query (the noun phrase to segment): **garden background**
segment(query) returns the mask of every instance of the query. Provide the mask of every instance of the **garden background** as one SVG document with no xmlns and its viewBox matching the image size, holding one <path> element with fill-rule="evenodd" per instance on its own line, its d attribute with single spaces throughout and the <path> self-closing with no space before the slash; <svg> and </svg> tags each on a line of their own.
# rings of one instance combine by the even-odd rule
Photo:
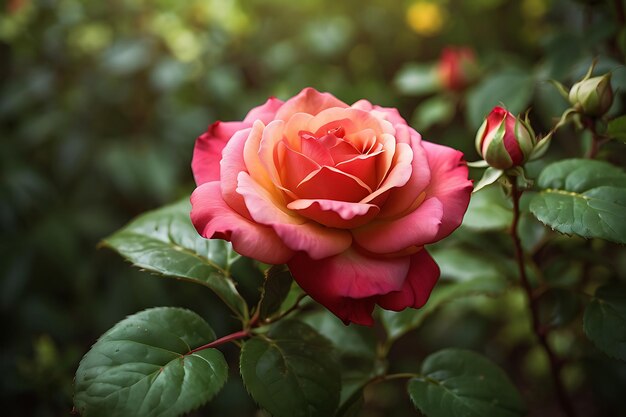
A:
<svg viewBox="0 0 626 417">
<path fill-rule="evenodd" d="M 0 367 L 3 414 L 9 416 L 64 416 L 72 410 L 72 380 L 81 357 L 104 331 L 127 315 L 151 306 L 184 306 L 210 318 L 217 334 L 232 332 L 234 323 L 218 306 L 214 294 L 135 270 L 112 251 L 97 247 L 101 240 L 144 211 L 184 198 L 194 189 L 190 163 L 194 141 L 214 120 L 241 120 L 248 110 L 272 96 L 287 99 L 308 85 L 331 93 L 349 104 L 364 97 L 377 105 L 395 107 L 428 140 L 461 149 L 469 160 L 480 159 L 473 147 L 475 132 L 492 106 L 503 103 L 514 113 L 532 108 L 530 116 L 537 131 L 547 133 L 568 104 L 547 80 L 555 79 L 569 85 L 580 79 L 596 56 L 598 72 L 613 70 L 612 87 L 618 92 L 612 114 L 623 114 L 626 87 L 624 5 L 618 1 L 521 0 L 419 0 L 413 1 L 363 0 L 153 0 L 10 0 L 0 4 L 0 312 L 2 325 Z M 522 292 L 512 290 L 505 302 L 477 296 L 445 307 L 391 354 L 393 361 L 418 364 L 428 352 L 444 347 L 462 347 L 484 352 L 507 371 L 536 415 L 555 415 L 557 408 L 552 399 L 547 361 L 530 334 Z M 626 365 L 594 351 L 591 345 L 580 347 L 584 360 L 564 370 L 564 380 L 582 415 L 616 415 L 626 389 Z M 626 258 L 622 247 L 594 239 L 587 244 L 608 257 L 586 261 L 582 252 L 553 263 L 561 280 L 576 279 L 581 274 L 616 274 L 626 281 Z M 464 45 L 476 51 L 476 82 L 462 91 L 448 91 L 440 85 L 436 65 L 443 48 Z M 417 415 L 399 382 L 373 387 L 368 393 L 364 417 Z M 261 416 L 238 378 L 231 378 L 220 395 L 193 415 Z M 583 155 L 590 140 L 570 126 L 558 131 L 547 159 Z M 560 327 L 556 342 L 567 346 L 573 333 L 580 333 L 580 310 L 559 299 L 553 312 Z M 624 143 L 613 141 L 602 148 L 602 158 L 625 167 Z M 239 284 L 244 296 L 254 297 L 262 275 Z M 463 267 L 478 274 L 485 265 L 469 263 Z M 529 165 L 531 175 L 545 165 L 545 161 Z M 224 349 L 228 360 L 237 355 L 237 350 Z"/>
</svg>

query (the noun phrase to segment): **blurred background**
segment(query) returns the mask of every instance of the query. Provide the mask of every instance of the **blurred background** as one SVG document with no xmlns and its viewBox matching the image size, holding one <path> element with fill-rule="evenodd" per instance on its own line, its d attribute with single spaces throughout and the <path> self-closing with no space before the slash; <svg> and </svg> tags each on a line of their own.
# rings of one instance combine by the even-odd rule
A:
<svg viewBox="0 0 626 417">
<path fill-rule="evenodd" d="M 108 0 L 6 0 L 0 3 L 0 300 L 2 350 L 0 360 L 2 414 L 8 416 L 65 416 L 72 411 L 72 379 L 80 358 L 103 332 L 127 315 L 151 306 L 179 305 L 195 309 L 222 334 L 233 324 L 209 292 L 137 271 L 109 250 L 97 248 L 98 242 L 142 212 L 188 196 L 194 186 L 189 166 L 195 138 L 216 120 L 241 120 L 249 109 L 274 95 L 285 100 L 307 86 L 330 92 L 349 104 L 364 97 L 375 104 L 394 107 L 428 140 L 463 149 L 468 160 L 479 159 L 473 146 L 475 131 L 490 108 L 502 102 L 514 113 L 530 108 L 535 131 L 547 132 L 568 104 L 546 80 L 553 78 L 570 85 L 582 76 L 595 56 L 599 71 L 613 70 L 613 88 L 626 92 L 624 9 L 622 1 L 507 0 L 340 0 Z M 484 347 L 502 320 L 496 307 L 478 312 L 461 316 L 457 310 L 427 323 L 413 342 L 394 353 L 400 361 L 414 361 L 436 346 Z M 595 359 L 592 367 L 600 376 L 594 380 L 575 369 L 569 381 L 591 410 L 619 403 L 626 374 L 624 367 L 604 359 Z M 533 388 L 531 380 L 550 384 L 540 352 L 510 350 L 512 355 L 500 359 L 535 409 L 553 411 L 541 385 Z M 226 389 L 196 415 L 254 416 L 256 412 L 234 370 Z M 367 415 L 417 415 L 399 385 L 392 384 L 380 388 L 368 401 Z M 445 84 L 439 62 L 443 49 L 462 46 L 471 49 L 467 81 L 458 85 Z M 558 133 L 552 156 L 574 156 L 583 154 L 585 141 L 572 140 L 572 129 Z M 609 144 L 602 149 L 606 158 L 624 164 L 624 144 Z M 623 114 L 623 95 L 619 93 L 611 114 Z"/>
</svg>

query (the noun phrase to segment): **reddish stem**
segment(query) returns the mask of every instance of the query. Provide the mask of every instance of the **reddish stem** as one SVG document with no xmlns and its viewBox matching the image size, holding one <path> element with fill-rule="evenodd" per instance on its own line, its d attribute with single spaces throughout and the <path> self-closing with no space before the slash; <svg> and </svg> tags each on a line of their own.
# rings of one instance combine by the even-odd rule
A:
<svg viewBox="0 0 626 417">
<path fill-rule="evenodd" d="M 194 349 L 188 352 L 187 355 L 190 355 L 199 351 L 218 346 L 226 343 L 231 341 L 246 337 L 250 334 L 250 330 L 243 330 L 227 335 L 207 344 Z"/>
<path fill-rule="evenodd" d="M 520 215 L 519 203 L 522 192 L 517 185 L 516 177 L 509 177 L 512 185 L 513 215 L 513 219 L 510 232 L 514 243 L 515 255 L 519 271 L 520 281 L 525 292 L 528 300 L 529 309 L 531 314 L 532 328 L 536 336 L 547 355 L 549 360 L 554 387 L 559 403 L 564 414 L 569 417 L 577 417 L 574 409 L 567 396 L 565 388 L 560 377 L 562 362 L 556 355 L 550 346 L 547 339 L 548 329 L 540 323 L 539 312 L 538 298 L 534 296 L 532 287 L 526 275 L 523 250 L 520 239 L 517 232 Z"/>
<path fill-rule="evenodd" d="M 250 336 L 251 330 L 259 325 L 259 311 L 257 310 L 246 327 L 242 330 L 233 333 L 222 337 L 214 341 L 207 344 L 201 346 L 189 351 L 186 355 L 190 355 L 199 351 L 207 349 L 216 347 L 223 344 L 246 337 Z"/>
</svg>

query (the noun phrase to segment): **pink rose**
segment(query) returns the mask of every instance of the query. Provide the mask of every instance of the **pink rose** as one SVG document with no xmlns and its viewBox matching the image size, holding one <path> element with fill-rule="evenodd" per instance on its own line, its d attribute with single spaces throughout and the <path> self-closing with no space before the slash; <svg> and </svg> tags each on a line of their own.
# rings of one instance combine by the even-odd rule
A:
<svg viewBox="0 0 626 417">
<path fill-rule="evenodd" d="M 252 109 L 242 122 L 216 122 L 196 142 L 192 164 L 193 173 L 198 186 L 191 196 L 193 224 L 203 237 L 229 240 L 238 253 L 271 264 L 287 263 L 295 280 L 312 297 L 346 322 L 371 325 L 374 305 L 397 311 L 408 307 L 419 308 L 425 303 L 439 276 L 439 268 L 423 247 L 445 237 L 458 227 L 468 206 L 472 186 L 461 152 L 425 141 L 405 122 L 396 109 L 377 107 L 363 99 L 350 106 L 331 95 L 308 88 L 285 102 L 271 97 L 264 105 Z"/>
</svg>

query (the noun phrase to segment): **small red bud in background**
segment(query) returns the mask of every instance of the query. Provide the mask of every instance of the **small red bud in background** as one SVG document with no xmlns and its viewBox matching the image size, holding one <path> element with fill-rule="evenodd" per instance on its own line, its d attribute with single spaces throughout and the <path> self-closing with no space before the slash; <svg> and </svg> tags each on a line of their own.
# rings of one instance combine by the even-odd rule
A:
<svg viewBox="0 0 626 417">
<path fill-rule="evenodd" d="M 472 83 L 477 78 L 478 72 L 478 66 L 474 52 L 471 48 L 463 47 L 448 47 L 443 49 L 438 64 L 438 72 L 441 83 L 445 89 L 453 91 L 459 91 L 464 89 Z"/>
</svg>

